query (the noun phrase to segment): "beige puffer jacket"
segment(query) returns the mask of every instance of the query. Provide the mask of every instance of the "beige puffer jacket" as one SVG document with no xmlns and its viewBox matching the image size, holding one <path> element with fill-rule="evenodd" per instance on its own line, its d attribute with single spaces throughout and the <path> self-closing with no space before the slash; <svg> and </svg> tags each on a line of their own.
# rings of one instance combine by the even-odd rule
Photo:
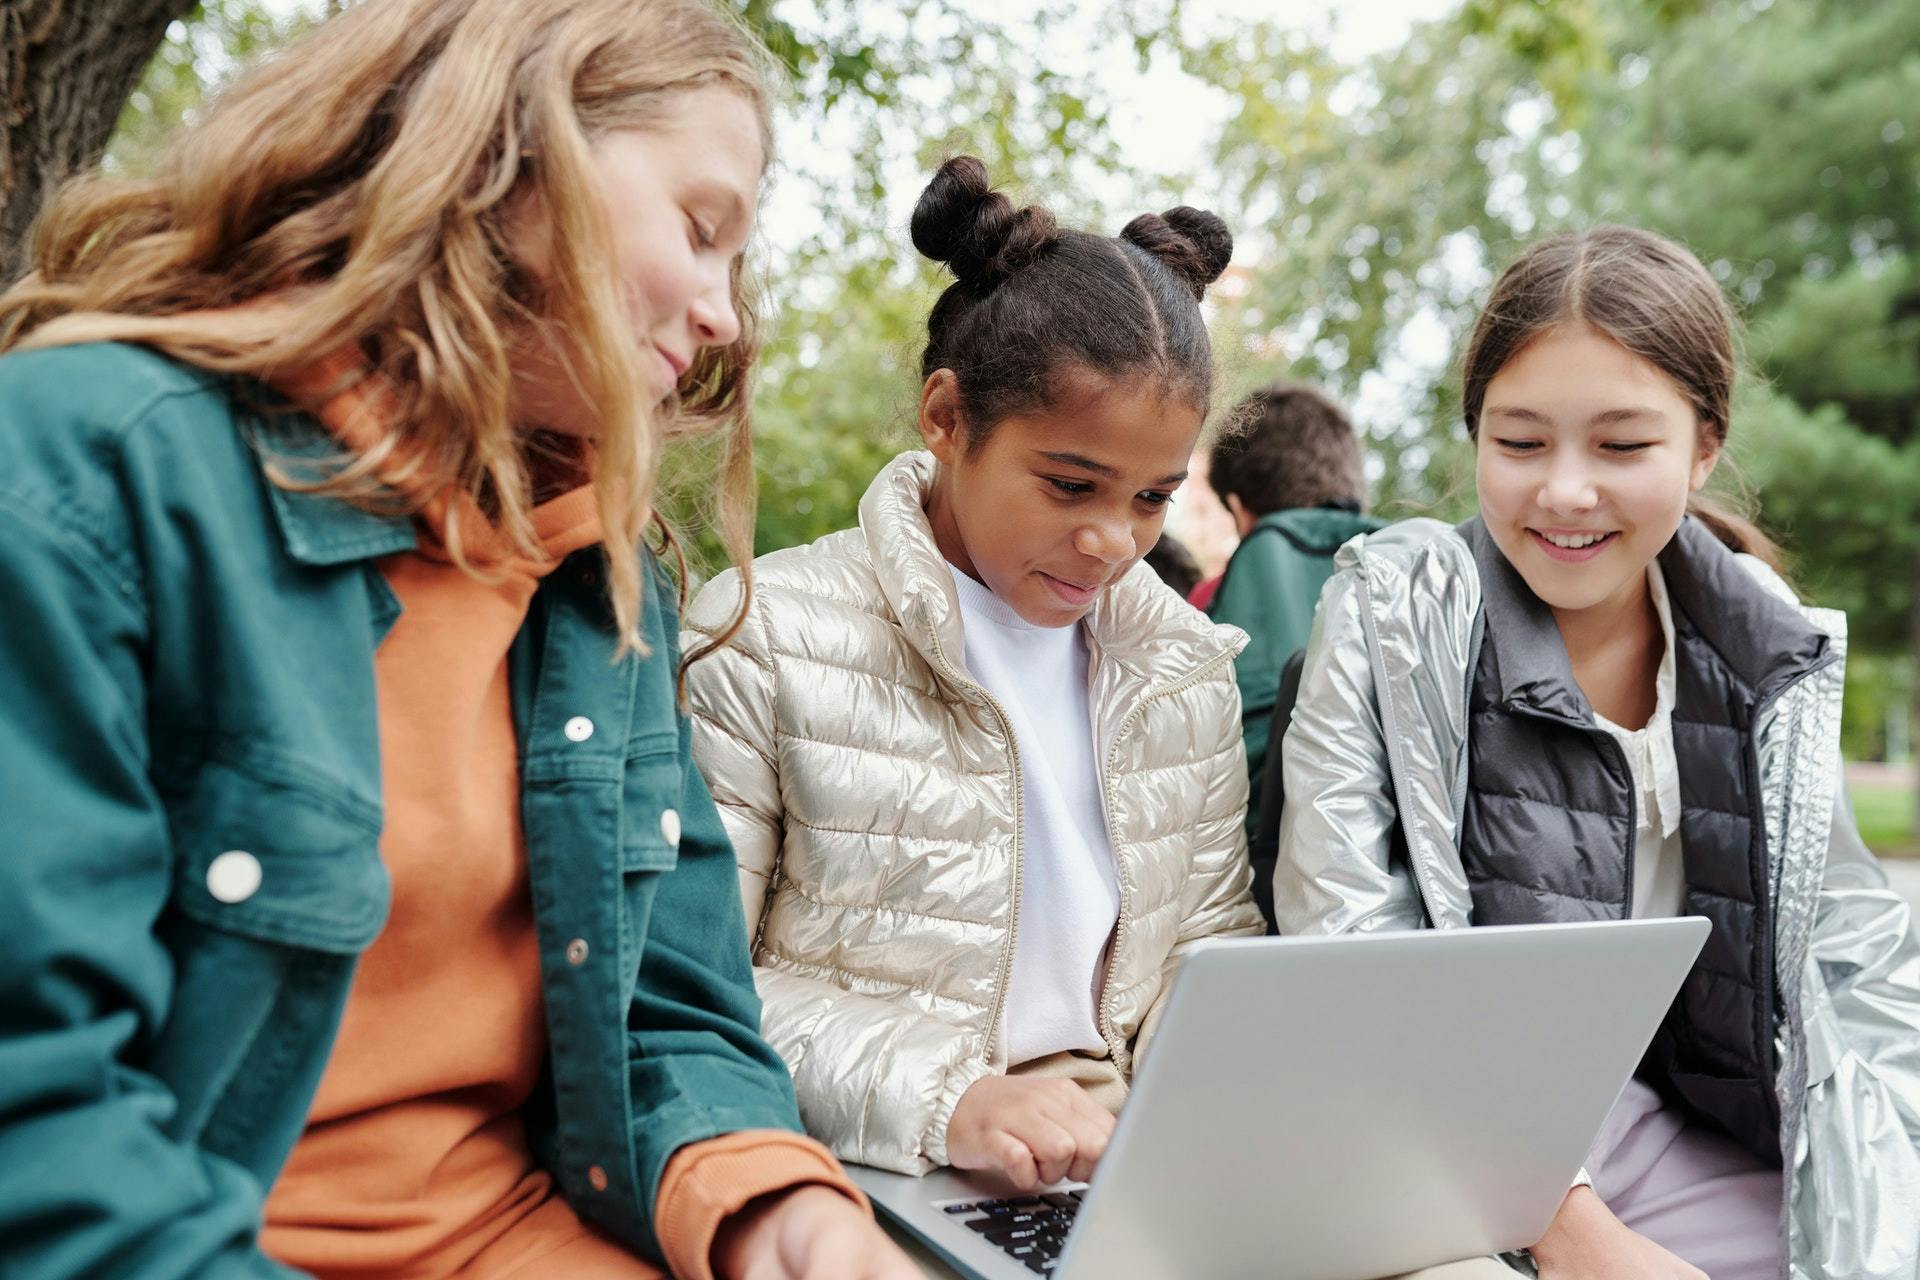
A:
<svg viewBox="0 0 1920 1280">
<path fill-rule="evenodd" d="M 907 453 L 883 468 L 861 502 L 859 527 L 757 560 L 755 605 L 734 645 L 690 669 L 695 754 L 735 844 L 766 1034 L 791 1067 L 806 1127 L 848 1160 L 916 1174 L 946 1163 L 946 1125 L 961 1093 L 978 1078 L 1007 1068 L 998 1034 L 1019 913 L 1020 766 L 1008 721 L 963 669 L 961 622 L 952 582 L 922 509 L 936 466 L 928 453 Z M 1232 662 L 1245 634 L 1207 621 L 1141 565 L 1103 595 L 1089 618 L 1091 700 L 1122 905 L 1098 1019 L 1114 1062 L 1126 1075 L 1182 953 L 1199 938 L 1260 933 L 1242 830 L 1247 783 Z M 687 613 L 688 645 L 722 630 L 738 607 L 739 575 L 731 570 L 703 589 Z"/>
</svg>

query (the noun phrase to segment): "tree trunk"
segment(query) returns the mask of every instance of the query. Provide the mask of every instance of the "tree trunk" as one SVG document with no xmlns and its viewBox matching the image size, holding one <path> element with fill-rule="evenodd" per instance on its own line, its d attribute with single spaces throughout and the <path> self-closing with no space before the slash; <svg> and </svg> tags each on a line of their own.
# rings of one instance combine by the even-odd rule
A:
<svg viewBox="0 0 1920 1280">
<path fill-rule="evenodd" d="M 11 281 L 28 266 L 28 233 L 43 204 L 63 179 L 99 161 L 124 105 L 172 23 L 195 9 L 197 0 L 0 0 L 0 239 L 0 284 Z"/>
</svg>

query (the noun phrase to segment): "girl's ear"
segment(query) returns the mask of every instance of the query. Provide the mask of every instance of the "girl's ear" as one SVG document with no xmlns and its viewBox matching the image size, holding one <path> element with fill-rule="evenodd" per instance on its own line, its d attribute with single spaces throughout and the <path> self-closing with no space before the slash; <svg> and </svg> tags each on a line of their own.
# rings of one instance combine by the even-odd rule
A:
<svg viewBox="0 0 1920 1280">
<path fill-rule="evenodd" d="M 1699 444 L 1691 470 L 1690 481 L 1690 492 L 1699 492 L 1707 482 L 1718 462 L 1722 452 L 1721 434 L 1710 429 L 1711 424 L 1701 423 L 1697 429 Z"/>
<path fill-rule="evenodd" d="M 918 424 L 923 443 L 942 465 L 954 465 L 963 454 L 967 443 L 964 413 L 961 406 L 957 378 L 951 370 L 943 368 L 934 370 L 923 385 Z"/>
</svg>

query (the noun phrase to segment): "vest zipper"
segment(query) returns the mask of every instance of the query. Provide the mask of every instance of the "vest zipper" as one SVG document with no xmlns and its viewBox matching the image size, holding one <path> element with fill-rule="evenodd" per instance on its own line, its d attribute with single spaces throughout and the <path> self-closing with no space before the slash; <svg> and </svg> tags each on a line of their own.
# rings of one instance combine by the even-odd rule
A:
<svg viewBox="0 0 1920 1280">
<path fill-rule="evenodd" d="M 1624 862 L 1624 898 L 1622 906 L 1622 919 L 1631 919 L 1635 917 L 1636 857 L 1638 846 L 1637 824 L 1638 820 L 1639 794 L 1624 747 L 1610 734 L 1596 727 L 1592 732 L 1605 739 L 1605 747 L 1611 749 L 1618 765 L 1626 774 L 1628 795 L 1626 833 L 1627 845 Z M 1683 844 L 1682 861 L 1684 877 L 1684 848 Z"/>
</svg>

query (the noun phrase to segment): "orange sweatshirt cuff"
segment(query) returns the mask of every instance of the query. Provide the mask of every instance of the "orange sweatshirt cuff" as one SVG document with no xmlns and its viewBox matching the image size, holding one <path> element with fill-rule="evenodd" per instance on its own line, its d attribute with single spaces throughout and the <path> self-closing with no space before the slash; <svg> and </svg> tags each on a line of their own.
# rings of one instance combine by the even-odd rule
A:
<svg viewBox="0 0 1920 1280">
<path fill-rule="evenodd" d="M 684 1280 L 713 1280 L 711 1253 L 715 1238 L 724 1220 L 761 1196 L 805 1185 L 821 1185 L 842 1192 L 865 1209 L 868 1202 L 827 1149 L 808 1137 L 780 1130 L 734 1132 L 679 1148 L 668 1161 L 658 1192 L 655 1217 L 656 1233 L 671 1274 Z"/>
</svg>

